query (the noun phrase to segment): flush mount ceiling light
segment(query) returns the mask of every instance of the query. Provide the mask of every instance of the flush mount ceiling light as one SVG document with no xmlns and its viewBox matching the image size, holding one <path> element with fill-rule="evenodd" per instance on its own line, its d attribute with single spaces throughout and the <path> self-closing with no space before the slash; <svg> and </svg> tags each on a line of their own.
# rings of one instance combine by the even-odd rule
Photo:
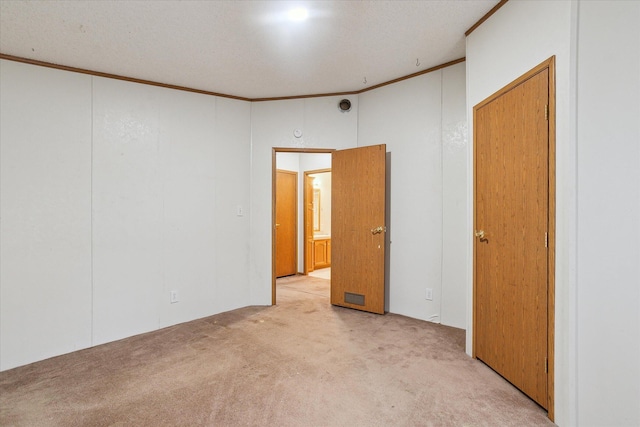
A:
<svg viewBox="0 0 640 427">
<path fill-rule="evenodd" d="M 288 13 L 288 18 L 292 21 L 296 22 L 300 22 L 304 21 L 308 18 L 309 14 L 308 10 L 304 8 L 300 7 L 299 8 L 295 8 L 290 10 Z"/>
</svg>

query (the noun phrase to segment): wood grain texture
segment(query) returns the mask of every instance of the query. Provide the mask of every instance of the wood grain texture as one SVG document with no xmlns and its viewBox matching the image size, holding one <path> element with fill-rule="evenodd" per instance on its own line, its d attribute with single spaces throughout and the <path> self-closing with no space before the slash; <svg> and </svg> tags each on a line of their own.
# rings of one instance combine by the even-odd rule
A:
<svg viewBox="0 0 640 427">
<path fill-rule="evenodd" d="M 546 360 L 548 356 L 548 249 L 545 243 L 545 234 L 549 229 L 549 131 L 545 111 L 549 95 L 549 69 L 544 68 L 526 77 L 522 82 L 474 109 L 475 163 L 475 230 L 485 230 L 486 239 L 476 238 L 474 246 L 475 261 L 474 308 L 475 325 L 474 348 L 475 356 L 482 360 L 545 408 L 548 407 Z"/>
<path fill-rule="evenodd" d="M 345 150 L 335 151 L 332 156 L 332 271 L 331 304 L 382 314 L 384 313 L 384 286 L 385 232 L 373 234 L 372 229 L 385 226 L 385 175 L 386 145 L 378 145 Z M 352 304 L 344 301 L 345 292 L 366 296 L 363 305 Z"/>
<path fill-rule="evenodd" d="M 276 173 L 276 213 L 275 217 L 276 241 L 276 250 L 275 254 L 276 262 L 276 277 L 292 275 L 297 273 L 297 172 L 278 170 Z"/>
<path fill-rule="evenodd" d="M 329 267 L 331 264 L 330 254 L 330 250 L 331 240 L 323 238 L 323 239 L 314 240 L 314 269 L 317 269 Z"/>
</svg>

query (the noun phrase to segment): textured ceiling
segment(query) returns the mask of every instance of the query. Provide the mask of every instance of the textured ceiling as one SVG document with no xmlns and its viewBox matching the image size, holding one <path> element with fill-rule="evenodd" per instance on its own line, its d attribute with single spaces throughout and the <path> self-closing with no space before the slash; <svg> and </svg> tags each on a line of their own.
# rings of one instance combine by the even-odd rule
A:
<svg viewBox="0 0 640 427">
<path fill-rule="evenodd" d="M 497 4 L 499 0 L 351 1 L 126 1 L 100 0 L 44 1 L 0 0 L 0 52 L 4 54 L 96 71 L 248 98 L 275 97 L 356 91 L 463 57 L 465 53 L 464 32 Z M 305 22 L 290 22 L 286 12 L 297 6 L 306 6 L 310 16 Z"/>
</svg>

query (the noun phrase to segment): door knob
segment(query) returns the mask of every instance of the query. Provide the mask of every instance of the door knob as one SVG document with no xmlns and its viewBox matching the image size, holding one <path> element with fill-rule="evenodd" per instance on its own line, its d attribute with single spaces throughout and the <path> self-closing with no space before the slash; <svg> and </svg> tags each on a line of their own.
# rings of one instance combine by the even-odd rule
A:
<svg viewBox="0 0 640 427">
<path fill-rule="evenodd" d="M 484 239 L 485 237 L 485 232 L 482 230 L 476 230 L 475 232 L 475 236 L 481 238 L 479 239 Z"/>
<path fill-rule="evenodd" d="M 374 235 L 382 233 L 384 230 L 385 232 L 384 227 L 381 226 L 371 229 L 371 233 Z"/>
</svg>

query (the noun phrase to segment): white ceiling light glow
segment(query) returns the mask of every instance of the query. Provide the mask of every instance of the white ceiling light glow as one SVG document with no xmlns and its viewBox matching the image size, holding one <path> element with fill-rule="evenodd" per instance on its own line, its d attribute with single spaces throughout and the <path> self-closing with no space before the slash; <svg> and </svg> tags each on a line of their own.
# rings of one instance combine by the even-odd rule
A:
<svg viewBox="0 0 640 427">
<path fill-rule="evenodd" d="M 288 16 L 290 20 L 296 22 L 300 22 L 304 21 L 308 18 L 309 14 L 308 10 L 304 8 L 300 7 L 300 8 L 291 9 L 288 13 Z"/>
</svg>

